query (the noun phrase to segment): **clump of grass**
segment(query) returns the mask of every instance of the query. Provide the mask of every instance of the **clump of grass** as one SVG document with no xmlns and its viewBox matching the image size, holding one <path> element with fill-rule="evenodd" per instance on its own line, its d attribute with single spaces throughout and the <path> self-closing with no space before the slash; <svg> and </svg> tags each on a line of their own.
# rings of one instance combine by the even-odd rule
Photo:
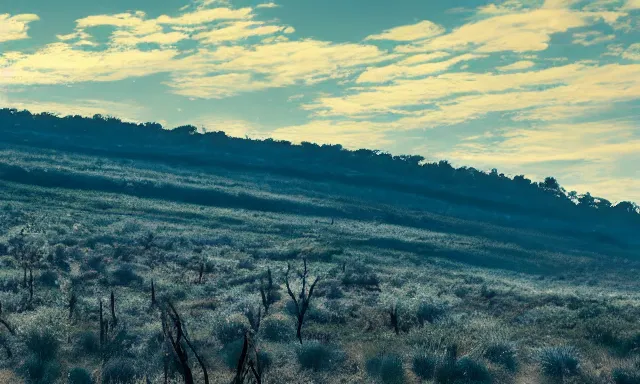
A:
<svg viewBox="0 0 640 384">
<path fill-rule="evenodd" d="M 445 309 L 442 305 L 434 303 L 428 302 L 423 302 L 419 304 L 416 315 L 418 321 L 421 326 L 424 326 L 425 322 L 433 323 L 444 315 Z"/>
<path fill-rule="evenodd" d="M 140 284 L 143 282 L 143 278 L 137 274 L 134 270 L 133 266 L 128 264 L 124 264 L 119 266 L 115 271 L 111 272 L 111 283 L 114 285 L 123 286 L 127 286 L 136 284 Z"/>
<path fill-rule="evenodd" d="M 51 361 L 55 359 L 60 347 L 60 343 L 54 334 L 47 329 L 42 330 L 31 330 L 26 336 L 25 343 L 29 351 L 40 360 L 45 361 Z"/>
<path fill-rule="evenodd" d="M 77 334 L 77 341 L 74 349 L 75 349 L 78 354 L 94 354 L 99 352 L 100 348 L 99 341 L 99 337 L 93 332 L 89 331 L 85 331 Z"/>
<path fill-rule="evenodd" d="M 615 384 L 640 384 L 640 370 L 631 368 L 617 368 L 612 371 L 612 379 Z"/>
<path fill-rule="evenodd" d="M 431 380 L 434 376 L 437 365 L 439 361 L 437 357 L 431 354 L 424 352 L 419 352 L 413 356 L 412 363 L 412 370 L 416 376 L 423 380 Z"/>
<path fill-rule="evenodd" d="M 235 314 L 228 317 L 225 322 L 221 323 L 216 331 L 216 334 L 218 338 L 223 345 L 226 345 L 241 339 L 250 328 L 248 321 L 245 316 L 239 314 Z"/>
<path fill-rule="evenodd" d="M 115 358 L 108 361 L 104 366 L 102 372 L 102 384 L 133 384 L 137 379 L 140 376 L 135 367 L 134 360 L 122 358 Z"/>
<path fill-rule="evenodd" d="M 401 356 L 394 354 L 379 354 L 367 360 L 366 365 L 367 374 L 379 380 L 384 384 L 401 384 L 405 383 L 406 379 Z"/>
<path fill-rule="evenodd" d="M 276 342 L 287 342 L 291 340 L 294 333 L 295 332 L 291 324 L 291 321 L 281 315 L 271 315 L 263 320 L 260 329 L 264 338 L 269 341 Z"/>
<path fill-rule="evenodd" d="M 316 341 L 312 341 L 300 346 L 297 353 L 298 361 L 303 369 L 311 370 L 315 372 L 329 370 L 333 368 L 341 359 L 342 355 L 340 351 L 328 345 L 320 343 Z"/>
<path fill-rule="evenodd" d="M 503 342 L 496 342 L 488 345 L 485 349 L 482 356 L 492 363 L 500 365 L 511 371 L 515 371 L 517 367 L 517 355 L 515 346 L 513 343 Z"/>
<path fill-rule="evenodd" d="M 21 368 L 27 384 L 46 384 L 55 383 L 60 376 L 61 368 L 60 363 L 54 360 L 43 360 L 34 354 L 25 361 Z"/>
<path fill-rule="evenodd" d="M 76 367 L 71 369 L 68 374 L 68 384 L 93 384 L 93 380 L 89 372 L 85 369 Z"/>
<path fill-rule="evenodd" d="M 553 347 L 547 347 L 542 349 L 539 356 L 541 369 L 544 374 L 550 377 L 560 379 L 577 375 L 580 367 L 580 362 L 578 352 L 576 348 L 571 346 L 557 346 Z"/>
</svg>

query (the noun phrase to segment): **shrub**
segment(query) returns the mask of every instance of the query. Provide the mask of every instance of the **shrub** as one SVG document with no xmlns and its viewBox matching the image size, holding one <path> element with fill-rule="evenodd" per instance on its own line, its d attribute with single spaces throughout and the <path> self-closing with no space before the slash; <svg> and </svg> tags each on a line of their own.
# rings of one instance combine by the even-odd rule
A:
<svg viewBox="0 0 640 384">
<path fill-rule="evenodd" d="M 309 369 L 315 372 L 327 370 L 331 369 L 340 357 L 340 352 L 329 346 L 316 341 L 312 341 L 300 346 L 298 352 L 298 361 L 303 369 Z"/>
<path fill-rule="evenodd" d="M 623 343 L 622 347 L 623 349 L 623 353 L 626 355 L 638 353 L 640 352 L 640 333 L 638 333 L 624 340 Z"/>
<path fill-rule="evenodd" d="M 461 383 L 488 384 L 492 382 L 492 376 L 485 365 L 466 356 L 458 360 L 448 357 L 444 357 L 439 360 L 435 369 L 434 378 L 436 384 L 456 384 Z"/>
<path fill-rule="evenodd" d="M 135 368 L 134 362 L 130 359 L 120 358 L 115 358 L 108 361 L 104 366 L 102 372 L 102 384 L 133 384 L 139 376 Z"/>
<path fill-rule="evenodd" d="M 507 369 L 511 371 L 515 371 L 517 366 L 517 359 L 515 346 L 511 343 L 503 342 L 498 342 L 490 345 L 485 348 L 483 355 L 486 359 L 495 364 L 502 365 Z"/>
<path fill-rule="evenodd" d="M 229 344 L 239 339 L 243 338 L 244 334 L 251 328 L 245 316 L 237 314 L 235 314 L 228 317 L 224 323 L 220 324 L 219 328 L 215 331 L 218 338 L 223 345 Z"/>
<path fill-rule="evenodd" d="M 438 361 L 436 357 L 430 354 L 424 352 L 420 352 L 414 355 L 412 363 L 412 370 L 420 379 L 425 380 L 429 380 L 433 378 Z"/>
<path fill-rule="evenodd" d="M 240 338 L 229 343 L 224 346 L 220 353 L 223 361 L 224 361 L 228 368 L 233 369 L 237 367 L 242 351 L 244 343 L 244 338 Z"/>
<path fill-rule="evenodd" d="M 49 287 L 57 287 L 58 285 L 58 276 L 56 272 L 49 270 L 42 272 L 39 277 L 38 280 L 42 285 Z"/>
<path fill-rule="evenodd" d="M 88 331 L 78 333 L 77 337 L 76 350 L 83 353 L 92 354 L 99 352 L 100 348 L 98 336 L 94 332 Z"/>
<path fill-rule="evenodd" d="M 135 284 L 141 284 L 143 281 L 142 277 L 136 274 L 132 266 L 127 264 L 123 264 L 117 269 L 111 273 L 111 283 L 115 285 L 124 286 Z"/>
<path fill-rule="evenodd" d="M 25 343 L 30 352 L 34 354 L 34 356 L 43 361 L 51 361 L 55 358 L 60 347 L 60 343 L 53 333 L 47 329 L 41 330 L 33 330 L 28 333 L 26 337 Z"/>
<path fill-rule="evenodd" d="M 579 368 L 579 359 L 577 351 L 573 346 L 557 346 L 555 347 L 548 347 L 541 350 L 540 355 L 540 363 L 542 372 L 548 376 L 556 378 L 562 378 L 577 375 Z"/>
<path fill-rule="evenodd" d="M 319 297 L 325 297 L 329 299 L 338 299 L 343 297 L 344 295 L 340 287 L 340 281 L 333 279 L 326 280 L 321 280 L 317 285 L 315 291 L 315 295 Z"/>
<path fill-rule="evenodd" d="M 59 377 L 61 370 L 60 364 L 56 361 L 43 360 L 35 355 L 27 359 L 21 368 L 27 384 L 54 384 Z"/>
<path fill-rule="evenodd" d="M 425 322 L 432 323 L 444 315 L 445 311 L 444 306 L 436 304 L 427 302 L 422 302 L 419 306 L 416 315 L 419 323 L 422 327 Z"/>
<path fill-rule="evenodd" d="M 73 368 L 69 371 L 68 378 L 68 384 L 93 384 L 93 380 L 90 374 L 86 369 L 82 368 Z"/>
<path fill-rule="evenodd" d="M 483 383 L 491 383 L 492 380 L 491 375 L 485 365 L 472 359 L 468 357 L 463 357 L 456 362 L 456 369 L 457 377 L 459 377 L 460 381 L 478 384 Z"/>
<path fill-rule="evenodd" d="M 405 382 L 405 377 L 402 359 L 399 355 L 393 354 L 380 354 L 366 361 L 366 369 L 369 375 L 378 379 L 385 384 L 401 384 Z"/>
<path fill-rule="evenodd" d="M 286 342 L 290 341 L 295 332 L 293 328 L 292 321 L 280 315 L 272 315 L 263 320 L 260 328 L 264 338 L 269 341 L 276 342 Z"/>
<path fill-rule="evenodd" d="M 636 369 L 626 368 L 617 368 L 612 371 L 612 376 L 614 384 L 640 384 L 640 370 Z"/>
</svg>

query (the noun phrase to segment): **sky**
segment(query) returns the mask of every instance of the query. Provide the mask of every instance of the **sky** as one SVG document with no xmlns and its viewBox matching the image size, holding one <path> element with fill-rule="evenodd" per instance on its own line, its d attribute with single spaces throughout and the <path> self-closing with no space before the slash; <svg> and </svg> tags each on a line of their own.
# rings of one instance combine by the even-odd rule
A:
<svg viewBox="0 0 640 384">
<path fill-rule="evenodd" d="M 523 174 L 535 181 L 554 175 L 565 188 L 615 201 L 640 201 L 640 0 L 393 0 L 276 0 L 269 2 L 242 0 L 2 0 L 0 7 L 0 107 L 92 116 L 97 113 L 134 121 L 156 121 L 169 128 L 190 123 L 206 131 L 224 131 L 232 136 L 339 144 L 350 149 L 365 148 L 423 156 L 429 161 L 448 159 L 454 166 L 470 166 L 484 170 L 495 168 L 509 176 Z"/>
</svg>

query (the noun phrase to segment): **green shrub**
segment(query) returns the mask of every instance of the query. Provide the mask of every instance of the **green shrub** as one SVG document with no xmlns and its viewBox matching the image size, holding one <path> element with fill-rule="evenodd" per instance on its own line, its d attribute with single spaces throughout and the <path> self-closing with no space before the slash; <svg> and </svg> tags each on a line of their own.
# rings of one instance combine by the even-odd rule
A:
<svg viewBox="0 0 640 384">
<path fill-rule="evenodd" d="M 243 338 L 245 333 L 249 331 L 250 327 L 248 320 L 244 316 L 235 314 L 228 317 L 225 322 L 221 323 L 216 331 L 216 334 L 218 338 L 223 345 L 229 344 L 239 339 Z"/>
<path fill-rule="evenodd" d="M 499 342 L 488 345 L 485 349 L 483 355 L 486 359 L 495 364 L 502 365 L 507 369 L 511 371 L 515 371 L 517 367 L 517 356 L 515 347 L 512 343 L 502 342 Z"/>
<path fill-rule="evenodd" d="M 628 368 L 617 368 L 612 371 L 612 376 L 614 384 L 640 384 L 640 370 L 636 369 Z"/>
<path fill-rule="evenodd" d="M 38 282 L 39 281 L 41 285 L 49 287 L 57 287 L 58 285 L 58 276 L 56 272 L 49 270 L 42 272 L 38 278 Z"/>
<path fill-rule="evenodd" d="M 104 366 L 102 372 L 102 384 L 133 384 L 139 376 L 136 370 L 133 360 L 124 358 L 115 358 L 108 361 Z"/>
<path fill-rule="evenodd" d="M 44 329 L 42 330 L 31 330 L 26 336 L 25 344 L 30 352 L 39 359 L 43 361 L 49 361 L 54 360 L 60 347 L 60 343 L 54 334 L 49 329 Z"/>
<path fill-rule="evenodd" d="M 137 274 L 132 266 L 127 264 L 119 266 L 115 271 L 111 272 L 111 283 L 115 285 L 122 286 L 127 286 L 135 284 L 141 284 L 143 281 L 142 277 Z"/>
<path fill-rule="evenodd" d="M 434 378 L 435 383 L 440 384 L 464 384 L 468 383 L 479 384 L 487 384 L 492 383 L 492 376 L 485 365 L 468 357 L 464 357 L 458 360 L 444 357 L 438 361 L 435 371 Z"/>
<path fill-rule="evenodd" d="M 567 377 L 577 375 L 580 367 L 579 357 L 576 349 L 571 346 L 558 346 L 554 347 L 547 347 L 541 350 L 540 355 L 540 365 L 543 373 L 548 376 L 561 379 Z"/>
<path fill-rule="evenodd" d="M 59 362 L 52 360 L 46 360 L 40 359 L 37 355 L 33 355 L 25 361 L 21 368 L 23 374 L 28 384 L 54 384 L 60 375 L 61 369 Z"/>
<path fill-rule="evenodd" d="M 419 323 L 422 327 L 425 322 L 432 323 L 443 316 L 445 312 L 445 308 L 441 305 L 428 302 L 422 302 L 419 306 L 416 315 Z"/>
<path fill-rule="evenodd" d="M 383 384 L 401 384 L 405 382 L 405 376 L 402 359 L 399 355 L 393 354 L 380 354 L 366 361 L 366 369 L 369 375 L 380 380 Z"/>
<path fill-rule="evenodd" d="M 72 368 L 68 374 L 68 384 L 93 384 L 93 380 L 90 374 L 86 369 L 82 368 Z"/>
<path fill-rule="evenodd" d="M 263 320 L 260 329 L 263 335 L 264 339 L 274 342 L 286 342 L 290 341 L 295 333 L 293 326 L 292 320 L 286 318 L 280 315 L 271 315 Z"/>
<path fill-rule="evenodd" d="M 435 370 L 438 363 L 438 359 L 431 354 L 424 352 L 419 352 L 413 356 L 412 367 L 413 372 L 422 380 L 431 380 L 434 376 Z"/>
<path fill-rule="evenodd" d="M 244 337 L 230 342 L 224 346 L 220 352 L 223 361 L 224 361 L 228 368 L 232 369 L 236 368 L 240 358 L 242 351 L 244 343 Z"/>
<path fill-rule="evenodd" d="M 299 347 L 298 352 L 298 361 L 303 369 L 308 369 L 315 372 L 328 370 L 332 368 L 335 364 L 339 362 L 341 358 L 341 353 L 334 348 L 316 341 L 310 341 Z"/>
<path fill-rule="evenodd" d="M 89 354 L 94 354 L 99 352 L 100 348 L 99 339 L 97 335 L 93 332 L 89 331 L 78 333 L 77 338 L 76 346 L 75 348 L 77 352 Z"/>
</svg>

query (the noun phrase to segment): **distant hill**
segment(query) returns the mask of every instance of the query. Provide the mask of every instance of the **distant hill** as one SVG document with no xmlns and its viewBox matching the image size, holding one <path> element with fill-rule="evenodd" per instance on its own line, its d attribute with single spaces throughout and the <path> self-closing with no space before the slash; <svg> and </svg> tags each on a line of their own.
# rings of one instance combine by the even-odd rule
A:
<svg viewBox="0 0 640 384">
<path fill-rule="evenodd" d="M 605 198 L 565 191 L 553 177 L 547 177 L 544 181 L 534 182 L 521 175 L 510 178 L 494 169 L 488 173 L 469 167 L 454 168 L 445 160 L 434 163 L 425 162 L 421 155 L 395 155 L 371 149 L 348 150 L 339 145 L 321 145 L 305 142 L 295 145 L 287 141 L 246 139 L 229 137 L 223 131 L 198 133 L 196 127 L 188 125 L 169 130 L 156 123 L 127 123 L 116 118 L 96 115 L 92 118 L 77 116 L 59 117 L 49 113 L 34 114 L 13 109 L 0 109 L 0 142 L 108 157 L 157 161 L 199 167 L 216 165 L 231 169 L 257 171 L 317 181 L 339 182 L 366 188 L 380 188 L 420 195 L 454 204 L 488 210 L 506 215 L 517 214 L 582 222 L 586 220 L 603 225 L 611 221 L 619 224 L 620 220 L 640 223 L 640 210 L 636 204 L 627 200 L 613 204 Z"/>
</svg>

